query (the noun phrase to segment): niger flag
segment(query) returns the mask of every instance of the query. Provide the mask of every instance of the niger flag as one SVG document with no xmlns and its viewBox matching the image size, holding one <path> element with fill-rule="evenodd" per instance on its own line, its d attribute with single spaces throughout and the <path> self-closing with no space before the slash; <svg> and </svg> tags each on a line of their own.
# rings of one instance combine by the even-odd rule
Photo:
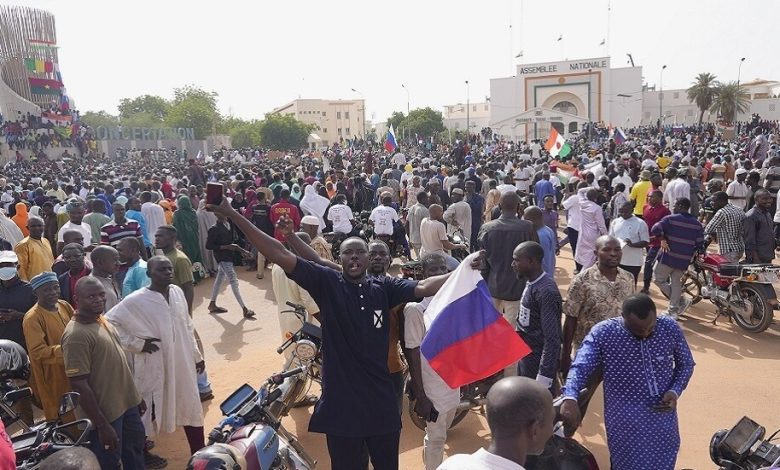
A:
<svg viewBox="0 0 780 470">
<path fill-rule="evenodd" d="M 564 157 L 569 154 L 571 150 L 568 144 L 566 143 L 564 138 L 559 134 L 555 128 L 551 128 L 551 132 L 550 136 L 545 144 L 545 147 L 553 158 L 559 156 Z"/>
</svg>

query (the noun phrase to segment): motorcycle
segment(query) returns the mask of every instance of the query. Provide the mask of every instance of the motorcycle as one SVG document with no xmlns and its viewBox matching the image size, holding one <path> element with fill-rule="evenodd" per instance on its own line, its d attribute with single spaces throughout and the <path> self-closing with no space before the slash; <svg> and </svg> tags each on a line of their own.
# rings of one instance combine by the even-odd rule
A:
<svg viewBox="0 0 780 470">
<path fill-rule="evenodd" d="M 269 405 L 269 413 L 277 419 L 280 419 L 288 414 L 290 409 L 299 404 L 312 404 L 305 401 L 313 382 L 321 383 L 322 358 L 321 354 L 322 332 L 320 327 L 307 321 L 308 315 L 304 306 L 298 305 L 289 301 L 285 303 L 293 310 L 285 310 L 280 314 L 293 314 L 301 321 L 302 325 L 300 329 L 289 337 L 277 350 L 277 354 L 282 354 L 292 346 L 292 351 L 285 363 L 283 371 L 287 372 L 296 368 L 302 369 L 301 373 L 288 376 L 278 387 L 282 394 Z"/>
<path fill-rule="evenodd" d="M 338 261 L 340 257 L 340 246 L 343 241 L 352 236 L 358 236 L 368 243 L 374 236 L 373 228 L 369 224 L 370 211 L 364 211 L 360 213 L 358 220 L 354 223 L 353 230 L 350 234 L 348 234 L 337 232 L 329 232 L 323 233 L 323 237 L 331 245 L 331 252 L 333 259 Z"/>
<path fill-rule="evenodd" d="M 730 430 L 724 429 L 715 433 L 710 441 L 709 450 L 711 460 L 719 466 L 720 470 L 754 470 L 776 468 L 780 465 L 780 447 L 771 442 L 780 431 L 778 430 L 768 438 L 764 439 L 766 431 L 764 427 L 745 416 Z"/>
<path fill-rule="evenodd" d="M 420 280 L 424 279 L 421 260 L 413 260 L 403 263 L 400 267 L 401 277 L 412 280 Z M 468 242 L 465 237 L 461 229 L 457 229 L 453 234 L 448 235 L 448 240 L 454 244 L 463 244 L 468 246 Z M 451 251 L 451 255 L 459 261 L 461 261 L 469 255 L 468 250 L 456 249 Z"/>
<path fill-rule="evenodd" d="M 58 419 L 53 422 L 45 423 L 27 432 L 18 435 L 11 438 L 12 444 L 16 458 L 17 470 L 30 470 L 37 469 L 46 458 L 58 451 L 76 446 L 83 446 L 87 444 L 86 438 L 92 430 L 92 422 L 87 419 L 76 420 L 68 423 L 62 423 L 63 416 L 75 410 L 78 406 L 79 396 L 78 392 L 69 392 L 64 394 L 58 412 Z M 75 434 L 80 431 L 79 437 L 74 440 L 71 436 Z M 29 391 L 28 387 L 12 393 Z"/>
<path fill-rule="evenodd" d="M 767 329 L 773 321 L 773 310 L 779 306 L 773 284 L 778 281 L 780 266 L 765 264 L 731 263 L 719 254 L 706 252 L 706 248 L 695 255 L 691 265 L 682 278 L 683 294 L 690 298 L 692 305 L 706 298 L 710 300 L 718 309 L 717 315 L 711 322 L 715 324 L 720 316 L 725 316 L 749 333 L 759 333 Z"/>
<path fill-rule="evenodd" d="M 301 367 L 270 376 L 258 390 L 247 384 L 242 385 L 220 404 L 220 410 L 225 417 L 208 435 L 207 447 L 200 452 L 207 452 L 213 448 L 216 454 L 222 452 L 220 445 L 227 445 L 235 449 L 246 460 L 242 470 L 309 470 L 315 468 L 317 461 L 307 454 L 295 436 L 284 428 L 279 419 L 270 410 L 270 405 L 283 395 L 283 391 L 280 387 L 286 378 L 305 373 L 305 368 Z M 189 468 L 199 468 L 193 461 L 199 453 L 195 453 L 190 460 Z"/>
</svg>

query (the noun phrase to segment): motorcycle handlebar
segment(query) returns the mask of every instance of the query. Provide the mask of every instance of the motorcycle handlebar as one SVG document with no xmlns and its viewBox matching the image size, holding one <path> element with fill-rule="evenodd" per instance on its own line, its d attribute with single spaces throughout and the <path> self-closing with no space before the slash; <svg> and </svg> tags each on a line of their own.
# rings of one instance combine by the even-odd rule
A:
<svg viewBox="0 0 780 470">
<path fill-rule="evenodd" d="M 280 372 L 282 373 L 272 375 L 268 380 L 268 383 L 271 384 L 280 385 L 286 378 L 294 376 L 299 374 L 305 371 L 305 368 L 301 367 L 297 367 L 299 368 L 292 369 L 288 371 Z"/>
<path fill-rule="evenodd" d="M 305 310 L 305 307 L 301 305 L 296 304 L 289 301 L 286 301 L 286 305 L 296 310 Z"/>
</svg>

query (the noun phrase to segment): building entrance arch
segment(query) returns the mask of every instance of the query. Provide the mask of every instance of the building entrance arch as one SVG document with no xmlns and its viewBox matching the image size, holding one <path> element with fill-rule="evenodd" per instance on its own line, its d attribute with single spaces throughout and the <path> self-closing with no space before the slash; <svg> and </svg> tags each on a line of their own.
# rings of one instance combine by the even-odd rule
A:
<svg viewBox="0 0 780 470">
<path fill-rule="evenodd" d="M 573 115 L 580 116 L 588 119 L 588 108 L 582 100 L 573 93 L 561 91 L 550 96 L 546 99 L 542 105 L 542 107 Z"/>
</svg>

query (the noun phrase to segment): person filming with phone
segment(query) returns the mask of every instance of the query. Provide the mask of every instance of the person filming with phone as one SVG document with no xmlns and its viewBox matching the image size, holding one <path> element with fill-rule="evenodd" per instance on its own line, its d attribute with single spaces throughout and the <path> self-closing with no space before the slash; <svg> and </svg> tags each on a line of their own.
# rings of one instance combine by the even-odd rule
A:
<svg viewBox="0 0 780 470">
<path fill-rule="evenodd" d="M 677 402 L 692 376 L 695 364 L 682 330 L 675 320 L 668 316 L 657 316 L 654 301 L 644 293 L 628 296 L 622 305 L 621 316 L 603 321 L 594 326 L 582 342 L 569 372 L 563 391 L 564 401 L 561 407 L 561 413 L 567 434 L 571 434 L 580 425 L 581 413 L 576 400 L 592 374 L 599 370 L 603 371 L 603 381 L 606 431 L 612 469 L 640 469 L 674 470 L 680 444 L 679 426 L 676 408 Z"/>
</svg>

